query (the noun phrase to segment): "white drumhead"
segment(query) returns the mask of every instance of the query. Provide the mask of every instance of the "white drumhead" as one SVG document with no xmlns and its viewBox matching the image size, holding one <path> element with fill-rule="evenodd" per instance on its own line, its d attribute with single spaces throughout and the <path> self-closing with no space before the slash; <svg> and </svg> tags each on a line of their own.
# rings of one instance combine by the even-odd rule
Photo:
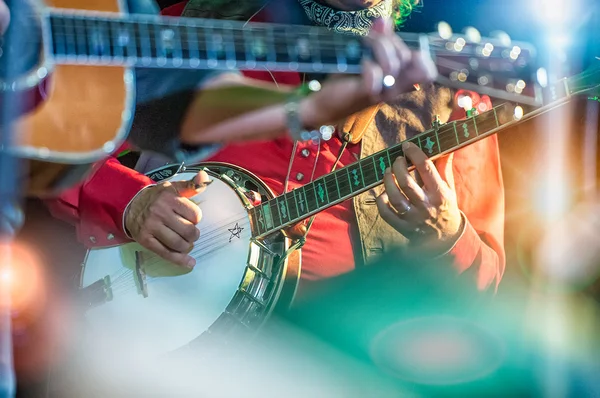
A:
<svg viewBox="0 0 600 398">
<path fill-rule="evenodd" d="M 87 316 L 95 344 L 107 345 L 113 349 L 118 346 L 125 347 L 128 354 L 133 350 L 137 354 L 161 354 L 181 347 L 193 340 L 209 328 L 228 306 L 241 281 L 246 268 L 251 232 L 248 214 L 234 190 L 220 180 L 214 178 L 213 183 L 202 193 L 191 199 L 200 206 L 203 215 L 198 227 L 201 233 L 192 252 L 197 261 L 196 267 L 190 273 L 182 273 L 181 269 L 158 258 L 135 243 L 117 247 L 93 250 L 87 256 L 83 275 L 82 286 L 87 286 L 108 275 L 112 278 L 113 300 L 88 311 Z M 137 292 L 134 278 L 135 254 L 138 250 L 143 251 L 143 266 L 146 270 L 148 297 L 144 297 Z M 191 179 L 196 173 L 186 172 L 174 176 L 171 180 Z M 165 270 L 176 271 L 176 275 L 165 276 Z"/>
</svg>

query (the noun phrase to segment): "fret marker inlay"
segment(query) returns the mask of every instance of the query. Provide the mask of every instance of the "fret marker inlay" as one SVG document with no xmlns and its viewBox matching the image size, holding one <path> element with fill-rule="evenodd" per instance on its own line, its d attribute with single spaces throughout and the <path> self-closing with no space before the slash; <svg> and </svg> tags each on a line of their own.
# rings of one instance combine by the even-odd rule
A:
<svg viewBox="0 0 600 398">
<path fill-rule="evenodd" d="M 470 135 L 468 127 L 469 126 L 465 123 L 463 123 L 462 126 L 464 134 L 463 133 L 464 137 L 468 138 Z"/>
</svg>

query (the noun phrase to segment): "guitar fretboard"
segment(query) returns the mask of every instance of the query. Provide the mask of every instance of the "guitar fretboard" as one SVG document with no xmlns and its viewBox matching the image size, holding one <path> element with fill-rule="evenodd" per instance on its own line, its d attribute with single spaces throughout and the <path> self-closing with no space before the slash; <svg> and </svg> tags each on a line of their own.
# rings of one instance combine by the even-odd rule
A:
<svg viewBox="0 0 600 398">
<path fill-rule="evenodd" d="M 99 14 L 95 17 L 89 14 L 53 12 L 48 15 L 47 23 L 51 46 L 51 55 L 60 63 L 122 64 L 139 67 L 167 67 L 201 69 L 252 69 L 266 67 L 271 70 L 294 70 L 302 72 L 341 73 L 359 73 L 361 60 L 366 50 L 359 39 L 351 36 L 334 34 L 322 28 L 287 25 L 261 24 L 255 23 L 245 25 L 236 21 L 226 21 L 134 15 L 126 16 Z"/>
<path fill-rule="evenodd" d="M 265 236 L 286 226 L 294 224 L 334 205 L 368 190 L 382 183 L 385 170 L 390 167 L 396 158 L 403 155 L 402 144 L 398 144 L 324 176 L 312 182 L 270 200 L 252 209 L 250 213 L 257 236 Z M 447 153 L 486 137 L 503 125 L 513 121 L 512 105 L 505 103 L 489 111 L 473 117 L 435 127 L 408 140 L 418 146 L 431 158 Z M 408 166 L 412 166 L 407 158 Z"/>
</svg>

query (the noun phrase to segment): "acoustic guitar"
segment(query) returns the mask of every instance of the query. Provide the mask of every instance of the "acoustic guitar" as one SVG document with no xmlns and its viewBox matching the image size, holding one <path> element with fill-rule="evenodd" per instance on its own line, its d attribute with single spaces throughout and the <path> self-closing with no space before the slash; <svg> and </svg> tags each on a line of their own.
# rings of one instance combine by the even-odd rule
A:
<svg viewBox="0 0 600 398">
<path fill-rule="evenodd" d="M 24 45 L 39 42 L 39 61 L 32 68 L 0 82 L 0 91 L 28 93 L 42 101 L 15 121 L 16 139 L 12 149 L 15 155 L 30 162 L 29 174 L 21 177 L 29 179 L 29 193 L 38 193 L 67 186 L 80 178 L 90 165 L 112 153 L 126 139 L 135 110 L 136 87 L 133 68 L 160 68 L 270 70 L 329 73 L 359 73 L 361 59 L 369 53 L 359 38 L 336 34 L 322 28 L 268 24 L 244 24 L 240 22 L 179 18 L 129 14 L 124 0 L 46 0 L 24 0 L 33 11 L 27 30 L 37 29 L 41 40 L 29 40 Z M 431 52 L 440 73 L 439 82 L 443 85 L 462 88 L 526 104 L 540 104 L 536 88 L 535 52 L 528 44 L 488 39 L 472 42 L 459 35 L 425 34 L 400 34 L 407 44 Z"/>
</svg>

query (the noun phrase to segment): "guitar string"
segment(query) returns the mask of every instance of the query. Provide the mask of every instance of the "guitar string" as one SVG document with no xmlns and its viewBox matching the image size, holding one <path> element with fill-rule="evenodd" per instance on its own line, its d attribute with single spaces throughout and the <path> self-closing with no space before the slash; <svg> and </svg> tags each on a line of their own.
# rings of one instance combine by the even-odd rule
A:
<svg viewBox="0 0 600 398">
<path fill-rule="evenodd" d="M 219 220 L 219 222 L 212 225 L 202 226 L 201 229 L 201 235 L 199 239 L 194 242 L 194 250 L 190 251 L 189 255 L 193 256 L 198 250 L 202 249 L 197 247 L 209 241 L 219 234 L 224 233 L 223 228 L 230 226 L 234 223 L 238 223 L 247 219 L 249 213 L 245 212 L 240 212 L 227 218 L 226 220 Z M 148 259 L 145 261 L 153 261 L 146 264 L 144 268 L 151 269 L 156 262 L 167 261 L 157 256 Z M 148 249 L 141 249 L 145 252 Z M 232 220 L 233 217 L 237 217 Z"/>
<path fill-rule="evenodd" d="M 230 243 L 231 233 L 230 231 L 225 232 L 222 227 L 218 227 L 211 230 L 204 239 L 200 239 L 194 244 L 196 249 L 189 254 L 198 259 L 203 251 L 205 255 L 213 251 L 212 245 L 221 243 L 218 237 L 223 237 L 225 234 L 225 239 L 222 240 L 225 244 Z M 143 266 L 145 272 L 151 273 L 156 271 L 165 266 L 176 267 L 176 265 L 172 264 L 155 254 L 143 249 L 143 254 L 149 254 L 154 262 Z M 109 275 L 111 279 L 111 287 L 118 289 L 123 281 L 128 284 L 128 281 L 122 278 L 134 273 L 134 269 L 125 268 L 120 271 Z M 244 213 L 244 217 L 238 218 L 238 222 L 247 219 L 247 213 Z M 230 225 L 229 223 L 225 227 Z"/>
<path fill-rule="evenodd" d="M 147 33 L 143 34 L 139 29 L 127 32 L 127 37 L 131 37 L 159 45 L 162 40 L 157 37 L 157 33 L 162 33 L 161 28 L 171 29 L 174 32 L 179 32 L 178 37 L 174 36 L 168 40 L 180 43 L 191 43 L 195 44 L 206 43 L 211 46 L 217 43 L 210 43 L 207 38 L 214 38 L 213 32 L 207 33 L 203 32 L 200 28 L 211 29 L 206 27 L 196 26 L 185 26 L 177 25 L 161 24 L 157 26 L 147 26 Z M 52 20 L 53 37 L 68 38 L 72 39 L 75 46 L 83 44 L 76 39 L 79 37 L 90 38 L 88 22 L 84 20 L 73 19 L 71 20 Z M 231 35 L 225 35 L 220 37 L 221 43 L 225 46 L 232 43 L 235 48 L 236 39 L 241 38 L 243 43 L 247 43 L 248 37 L 256 28 L 243 27 L 239 28 L 231 27 L 233 28 L 225 28 Z M 113 22 L 106 20 L 101 22 L 107 24 L 105 32 L 103 37 L 101 28 L 97 28 L 97 32 L 92 32 L 98 34 L 100 38 L 105 37 L 108 44 L 111 48 L 129 48 L 125 45 L 121 46 L 115 44 L 111 37 L 117 36 L 114 31 L 117 24 L 127 25 L 127 22 Z M 342 40 L 348 40 L 346 36 L 341 38 L 327 31 L 329 34 L 320 39 L 312 37 L 310 39 L 315 40 L 320 46 L 322 50 L 327 50 L 333 48 L 338 48 L 346 43 Z M 289 50 L 290 34 L 298 40 L 298 32 L 295 26 L 291 28 L 287 27 L 285 31 L 286 35 L 271 35 L 270 41 L 275 45 L 274 48 L 278 53 L 277 44 L 285 44 Z M 429 37 L 428 46 L 438 53 L 464 57 L 475 55 L 465 51 L 457 52 L 446 48 L 443 39 L 441 44 L 437 44 L 429 35 L 425 37 Z M 405 34 L 401 34 L 405 43 L 409 44 L 414 43 L 420 43 L 421 39 L 418 34 L 412 34 L 416 38 L 409 37 Z M 76 34 L 78 29 L 84 28 L 86 35 Z M 493 58 L 498 51 L 492 52 L 488 58 Z M 57 28 L 62 28 L 65 32 L 58 32 Z M 200 29 L 195 32 L 190 32 L 189 29 Z M 131 24 L 132 27 L 140 25 Z M 291 33 L 289 29 L 295 29 Z M 67 32 L 67 30 L 73 30 L 73 32 Z M 182 45 L 178 46 L 183 50 Z M 149 31 L 154 29 L 154 33 Z M 80 22 L 81 26 L 76 25 Z M 98 44 L 107 44 L 105 43 L 95 43 Z"/>
</svg>

